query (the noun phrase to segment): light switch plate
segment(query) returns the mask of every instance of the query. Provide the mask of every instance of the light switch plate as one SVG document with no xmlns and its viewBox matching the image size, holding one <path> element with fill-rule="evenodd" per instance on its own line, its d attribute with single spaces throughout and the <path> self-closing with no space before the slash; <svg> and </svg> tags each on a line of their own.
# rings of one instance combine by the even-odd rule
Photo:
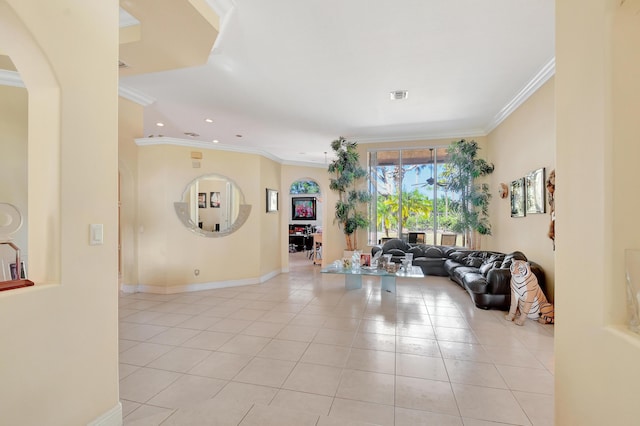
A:
<svg viewBox="0 0 640 426">
<path fill-rule="evenodd" d="M 90 224 L 90 239 L 89 244 L 92 245 L 102 245 L 103 243 L 103 224 Z"/>
</svg>

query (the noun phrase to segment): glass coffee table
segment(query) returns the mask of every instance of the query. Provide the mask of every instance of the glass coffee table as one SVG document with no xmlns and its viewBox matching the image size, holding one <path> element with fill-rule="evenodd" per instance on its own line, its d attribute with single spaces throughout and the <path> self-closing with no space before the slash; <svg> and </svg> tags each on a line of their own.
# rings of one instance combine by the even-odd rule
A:
<svg viewBox="0 0 640 426">
<path fill-rule="evenodd" d="M 417 266 L 412 266 L 410 270 L 406 272 L 399 270 L 398 272 L 392 273 L 374 268 L 363 267 L 358 270 L 354 270 L 346 268 L 330 266 L 325 268 L 321 269 L 321 273 L 336 274 L 340 274 L 345 276 L 345 289 L 350 290 L 362 288 L 362 276 L 379 276 L 381 280 L 381 290 L 394 293 L 396 292 L 396 278 L 425 278 L 421 268 Z"/>
</svg>

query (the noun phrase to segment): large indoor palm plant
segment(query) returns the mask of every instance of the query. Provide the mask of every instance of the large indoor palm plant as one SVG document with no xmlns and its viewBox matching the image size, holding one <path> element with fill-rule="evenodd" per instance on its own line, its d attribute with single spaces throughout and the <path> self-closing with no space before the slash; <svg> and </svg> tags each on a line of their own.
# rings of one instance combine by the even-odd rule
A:
<svg viewBox="0 0 640 426">
<path fill-rule="evenodd" d="M 348 251 L 357 250 L 357 229 L 366 229 L 369 224 L 364 206 L 371 200 L 370 192 L 360 186 L 366 179 L 367 173 L 360 163 L 356 142 L 349 141 L 341 137 L 332 142 L 331 146 L 336 158 L 328 166 L 328 172 L 334 175 L 330 180 L 330 189 L 337 192 L 339 198 L 335 206 L 335 218 L 344 234 Z"/>
<path fill-rule="evenodd" d="M 455 218 L 450 226 L 452 230 L 463 234 L 465 245 L 475 249 L 477 245 L 475 235 L 491 235 L 491 228 L 488 218 L 488 211 L 490 196 L 488 184 L 476 182 L 476 180 L 493 172 L 494 165 L 481 158 L 477 158 L 480 148 L 476 142 L 463 139 L 451 144 L 447 149 L 448 160 L 445 166 L 444 177 L 447 191 L 459 194 L 460 198 L 454 212 Z"/>
</svg>

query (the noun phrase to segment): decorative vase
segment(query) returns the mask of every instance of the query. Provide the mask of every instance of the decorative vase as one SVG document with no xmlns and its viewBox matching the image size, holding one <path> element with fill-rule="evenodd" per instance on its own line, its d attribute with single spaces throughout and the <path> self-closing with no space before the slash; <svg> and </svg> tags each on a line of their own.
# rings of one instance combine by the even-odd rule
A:
<svg viewBox="0 0 640 426">
<path fill-rule="evenodd" d="M 361 267 L 360 256 L 360 252 L 356 250 L 356 251 L 353 252 L 351 260 L 351 269 L 354 271 L 359 271 Z"/>
</svg>

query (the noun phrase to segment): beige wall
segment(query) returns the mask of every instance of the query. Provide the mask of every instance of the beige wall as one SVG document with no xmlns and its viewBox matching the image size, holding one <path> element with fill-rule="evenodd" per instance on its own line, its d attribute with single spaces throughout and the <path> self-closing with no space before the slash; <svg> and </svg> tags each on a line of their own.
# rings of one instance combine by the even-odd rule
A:
<svg viewBox="0 0 640 426">
<path fill-rule="evenodd" d="M 117 104 L 118 2 L 110 1 L 85 3 L 62 0 L 0 0 L 0 49 L 11 57 L 28 89 L 29 97 L 28 141 L 29 273 L 36 282 L 36 287 L 0 293 L 0 346 L 2 350 L 0 398 L 1 423 L 13 425 L 85 425 L 106 413 L 114 425 L 121 415 L 118 398 L 117 303 L 116 271 L 117 259 Z M 104 245 L 89 246 L 89 226 L 93 223 L 104 224 Z"/>
<path fill-rule="evenodd" d="M 119 225 L 121 244 L 121 251 L 120 255 L 121 269 L 120 282 L 124 284 L 136 283 L 138 274 L 138 238 L 139 234 L 137 224 L 138 174 L 138 148 L 134 140 L 143 136 L 143 107 L 123 98 L 119 98 L 118 110 L 118 168 L 120 183 L 120 212 Z"/>
<path fill-rule="evenodd" d="M 281 271 L 280 254 L 272 248 L 281 246 L 282 232 L 277 232 L 277 216 L 266 214 L 266 187 L 277 188 L 279 180 L 279 164 L 258 155 L 218 150 L 202 149 L 171 145 L 138 146 L 138 227 L 139 237 L 138 262 L 138 280 L 130 284 L 142 285 L 141 290 L 156 292 L 169 292 L 204 289 L 219 286 L 246 284 L 259 282 Z M 197 177 L 211 173 L 226 176 L 235 182 L 243 193 L 245 202 L 253 206 L 249 218 L 240 229 L 230 235 L 220 238 L 205 238 L 187 230 L 178 219 L 172 203 L 180 200 L 187 185 Z M 199 168 L 192 168 L 191 151 L 201 151 L 203 155 Z M 197 269 L 200 275 L 193 273 Z"/>
<path fill-rule="evenodd" d="M 555 264 L 554 259 L 553 243 L 547 236 L 549 224 L 548 203 L 546 214 L 531 214 L 521 218 L 511 218 L 510 213 L 510 198 L 501 199 L 498 194 L 499 183 L 504 183 L 508 186 L 511 181 L 525 176 L 533 170 L 544 167 L 547 174 L 555 167 L 555 152 L 556 146 L 555 131 L 554 82 L 553 78 L 546 83 L 494 130 L 488 136 L 486 158 L 496 166 L 489 178 L 492 197 L 489 210 L 492 227 L 492 235 L 483 238 L 484 248 L 506 252 L 520 250 L 531 260 L 541 265 L 545 272 L 548 297 L 553 301 Z"/>
<path fill-rule="evenodd" d="M 640 83 L 640 4 L 637 0 L 624 2 L 604 0 L 564 0 L 556 4 L 557 59 L 556 64 L 557 169 L 561 188 L 556 199 L 558 237 L 556 255 L 556 324 L 555 329 L 556 371 L 556 425 L 638 425 L 640 336 L 628 332 L 624 326 L 625 306 L 624 248 L 640 248 L 640 230 L 637 213 L 640 206 L 637 186 L 640 179 L 638 135 L 640 131 Z"/>
<path fill-rule="evenodd" d="M 258 200 L 255 202 L 252 214 L 259 218 L 259 226 L 260 238 L 259 253 L 256 254 L 260 262 L 259 276 L 265 276 L 276 271 L 280 272 L 282 269 L 282 259 L 283 255 L 281 242 L 285 237 L 286 230 L 280 227 L 279 215 L 282 214 L 282 189 L 280 188 L 281 174 L 281 165 L 278 163 L 263 157 L 259 157 L 260 171 L 260 185 L 258 189 Z M 271 213 L 266 213 L 266 188 L 278 190 L 280 195 L 279 204 L 279 210 L 277 214 Z"/>
</svg>

